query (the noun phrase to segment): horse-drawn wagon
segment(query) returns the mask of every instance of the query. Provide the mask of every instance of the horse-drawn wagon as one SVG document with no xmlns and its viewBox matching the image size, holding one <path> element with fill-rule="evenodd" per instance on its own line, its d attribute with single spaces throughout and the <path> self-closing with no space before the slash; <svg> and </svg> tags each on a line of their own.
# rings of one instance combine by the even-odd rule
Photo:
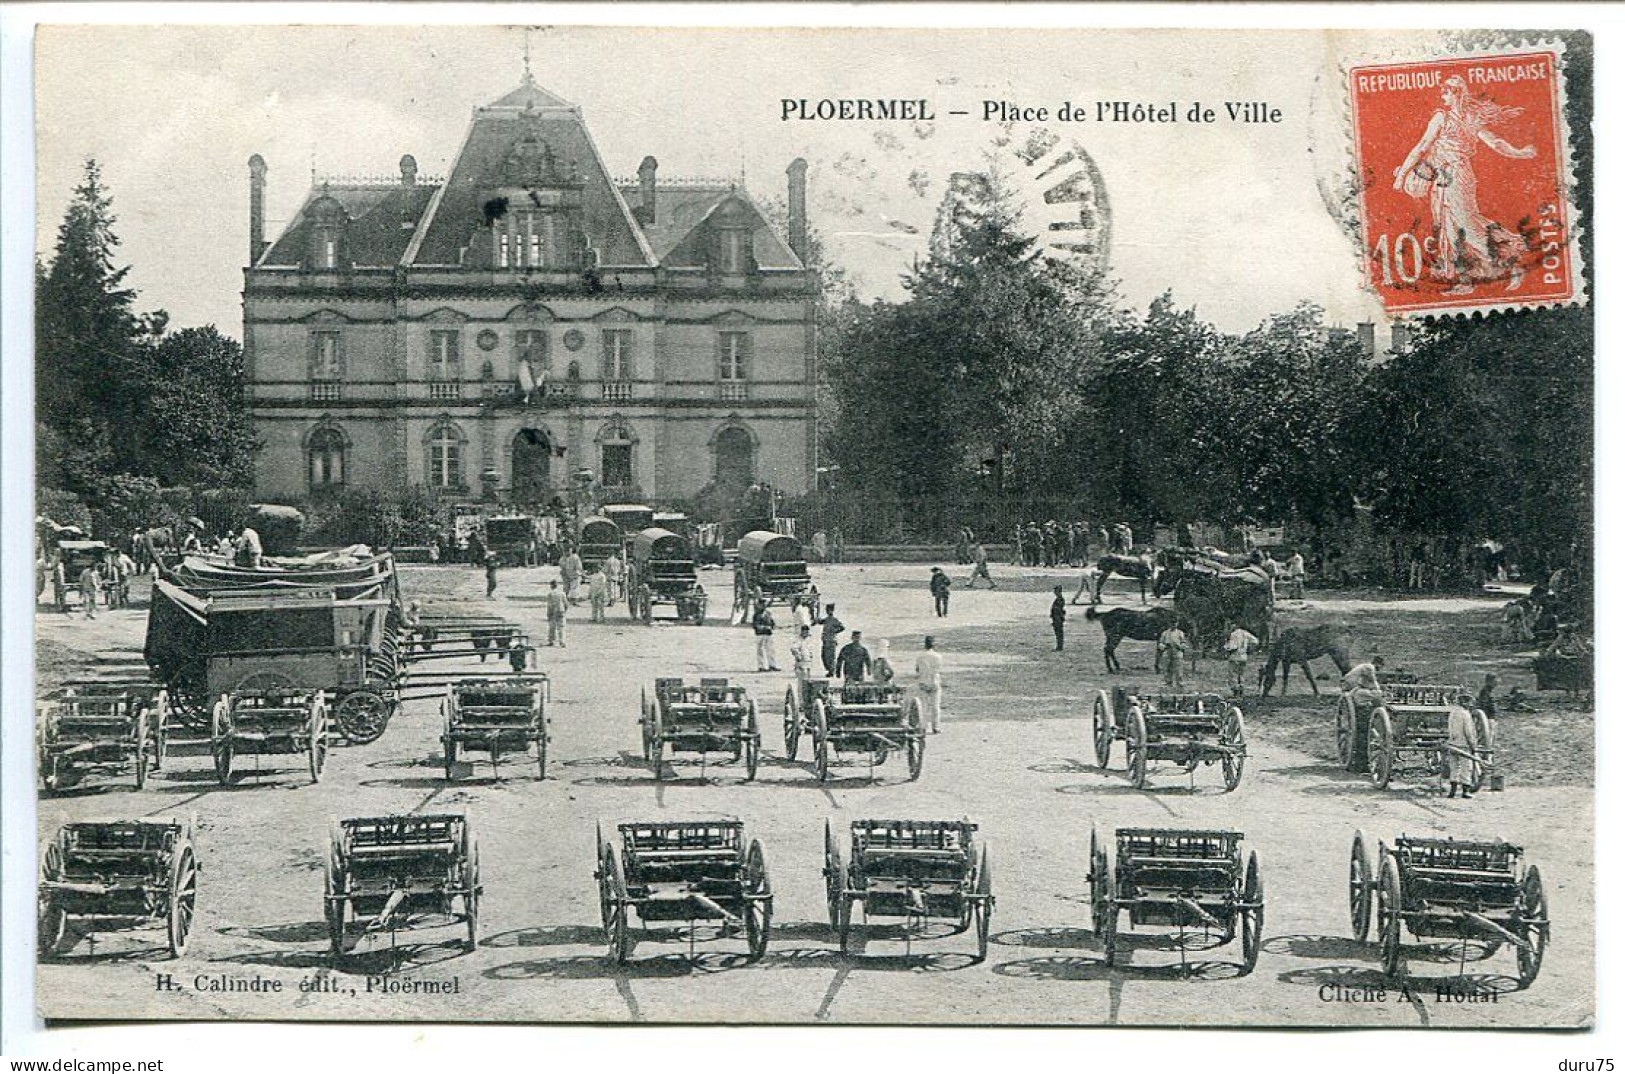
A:
<svg viewBox="0 0 1625 1074">
<path fill-rule="evenodd" d="M 1400 836 L 1392 846 L 1379 842 L 1374 863 L 1369 842 L 1363 832 L 1356 832 L 1351 850 L 1349 881 L 1350 920 L 1356 940 L 1366 940 L 1374 914 L 1384 974 L 1398 978 L 1404 971 L 1402 929 L 1418 939 L 1474 940 L 1488 945 L 1482 957 L 1490 957 L 1504 942 L 1516 949 L 1519 986 L 1529 988 L 1538 974 L 1550 934 L 1547 900 L 1538 867 L 1524 863 L 1522 847 L 1497 840 L 1478 841 Z M 1461 958 L 1468 957 L 1464 942 Z"/>
<path fill-rule="evenodd" d="M 826 820 L 824 874 L 830 927 L 837 933 L 843 953 L 849 952 L 855 903 L 861 902 L 865 926 L 871 918 L 904 919 L 905 934 L 910 938 L 929 920 L 953 921 L 955 934 L 975 926 L 979 960 L 986 958 L 994 900 L 991 869 L 986 846 L 977 847 L 976 825 L 967 821 L 867 820 L 852 821 L 849 854 L 844 855 L 832 827 Z"/>
<path fill-rule="evenodd" d="M 1254 634 L 1267 649 L 1272 644 L 1274 628 L 1274 596 L 1272 580 L 1261 566 L 1230 567 L 1210 556 L 1193 557 L 1165 549 L 1154 587 L 1156 597 L 1172 596 L 1175 609 L 1200 654 L 1216 653 L 1236 625 Z"/>
<path fill-rule="evenodd" d="M 460 751 L 466 754 L 478 751 L 488 754 L 494 774 L 504 753 L 524 755 L 534 748 L 537 762 L 537 779 L 546 779 L 550 733 L 545 709 L 548 681 L 546 674 L 518 674 L 504 677 L 470 679 L 447 685 L 441 705 L 445 778 L 451 780 Z"/>
<path fill-rule="evenodd" d="M 187 943 L 196 908 L 198 867 L 193 842 L 194 821 L 156 820 L 85 820 L 65 824 L 43 850 L 38 898 L 38 952 L 43 959 L 61 951 L 71 917 L 93 929 L 131 929 L 162 923 L 171 957 L 179 957 Z"/>
<path fill-rule="evenodd" d="M 1115 963 L 1119 949 L 1119 915 L 1127 909 L 1132 927 L 1149 926 L 1177 929 L 1176 944 L 1183 958 L 1193 931 L 1201 942 L 1230 943 L 1240 934 L 1244 974 L 1252 971 L 1259 951 L 1264 911 L 1264 891 L 1256 850 L 1242 857 L 1243 833 L 1219 830 L 1117 828 L 1114 851 L 1097 830 L 1091 831 L 1089 877 L 1093 926 L 1108 966 Z"/>
<path fill-rule="evenodd" d="M 744 535 L 739 541 L 734 567 L 732 623 L 748 625 L 758 603 L 795 605 L 808 598 L 812 585 L 802 545 L 793 537 L 766 531 L 754 531 Z"/>
<path fill-rule="evenodd" d="M 648 528 L 634 535 L 631 542 L 627 582 L 629 612 L 634 621 L 652 624 L 655 605 L 671 605 L 678 620 L 703 625 L 708 597 L 698 580 L 692 548 L 686 539 L 665 529 Z"/>
<path fill-rule="evenodd" d="M 624 555 L 624 536 L 621 529 L 612 519 L 599 515 L 581 519 L 577 529 L 577 548 L 585 569 L 590 572 L 596 569 L 613 555 Z"/>
<path fill-rule="evenodd" d="M 58 611 L 64 612 L 68 611 L 68 596 L 77 593 L 82 603 L 86 598 L 80 583 L 81 574 L 88 567 L 100 568 L 109 556 L 110 547 L 103 541 L 64 539 L 57 543 L 57 553 L 62 569 L 60 573 L 53 572 L 53 599 Z"/>
<path fill-rule="evenodd" d="M 166 755 L 169 713 L 168 691 L 162 686 L 146 680 L 81 680 L 66 683 L 39 706 L 38 772 L 41 785 L 48 793 L 77 785 L 87 773 L 119 774 L 131 772 L 137 790 L 144 788 L 149 772 L 161 768 Z"/>
<path fill-rule="evenodd" d="M 826 679 L 798 679 L 786 689 L 784 704 L 784 737 L 786 756 L 795 760 L 803 733 L 811 736 L 815 771 L 820 782 L 829 779 L 831 765 L 841 752 L 867 755 L 871 778 L 875 767 L 884 764 L 893 751 L 906 755 L 910 780 L 917 780 L 922 770 L 926 744 L 923 714 L 918 698 L 906 696 L 899 685 L 876 683 L 844 683 Z"/>
<path fill-rule="evenodd" d="M 1475 707 L 1471 692 L 1458 685 L 1389 682 L 1382 683 L 1383 701 L 1363 711 L 1346 692 L 1340 700 L 1337 717 L 1337 741 L 1340 761 L 1357 771 L 1363 764 L 1376 788 L 1387 789 L 1396 773 L 1417 773 L 1443 777 L 1452 766 L 1452 758 L 1461 758 L 1455 767 L 1466 770 L 1468 790 L 1477 790 L 1489 775 L 1496 788 L 1494 726 L 1485 713 Z M 1472 731 L 1468 745 L 1451 741 L 1450 726 L 1452 719 L 1469 722 Z"/>
<path fill-rule="evenodd" d="M 537 544 L 536 522 L 531 516 L 522 514 L 489 515 L 485 521 L 485 542 L 489 554 L 496 556 L 503 566 L 528 566 Z"/>
<path fill-rule="evenodd" d="M 218 781 L 229 786 L 237 774 L 233 764 L 240 753 L 251 753 L 255 760 L 255 774 L 259 774 L 261 757 L 284 756 L 295 758 L 294 764 L 303 764 L 313 783 L 320 781 L 328 748 L 328 716 L 326 699 L 322 691 L 269 685 L 260 688 L 240 690 L 222 696 L 211 709 L 210 746 Z"/>
<path fill-rule="evenodd" d="M 1187 774 L 1193 774 L 1198 765 L 1220 764 L 1226 791 L 1234 790 L 1241 782 L 1247 750 L 1244 718 L 1239 705 L 1217 694 L 1142 692 L 1123 686 L 1097 692 L 1093 706 L 1093 746 L 1097 762 L 1103 770 L 1109 767 L 1113 742 L 1125 742 L 1127 771 L 1136 788 L 1145 788 L 1150 761 L 1166 761 L 1181 765 Z"/>
<path fill-rule="evenodd" d="M 745 688 L 724 678 L 702 678 L 696 685 L 679 678 L 656 678 L 652 697 L 646 688 L 641 699 L 640 720 L 644 757 L 652 763 L 657 779 L 664 779 L 668 747 L 673 762 L 678 752 L 700 754 L 702 779 L 710 755 L 726 754 L 735 762 L 744 760 L 746 781 L 756 778 L 761 746 L 761 735 L 756 702 L 748 697 Z"/>
<path fill-rule="evenodd" d="M 750 960 L 760 959 L 768 943 L 774 898 L 761 844 L 753 839 L 747 843 L 742 821 L 703 821 L 631 823 L 619 825 L 620 853 L 599 831 L 597 837 L 597 867 L 594 874 L 599 890 L 601 918 L 612 959 L 619 964 L 629 960 L 634 944 L 630 918 L 635 912 L 643 925 L 686 923 L 692 943 L 696 923 L 720 921 L 730 933 L 744 932 Z"/>
<path fill-rule="evenodd" d="M 473 950 L 477 942 L 479 906 L 482 893 L 478 847 L 467 819 L 458 813 L 349 818 L 332 826 L 324 880 L 324 907 L 331 951 L 336 959 L 347 952 L 352 932 L 360 936 L 411 929 L 465 925 L 467 949 Z"/>
</svg>

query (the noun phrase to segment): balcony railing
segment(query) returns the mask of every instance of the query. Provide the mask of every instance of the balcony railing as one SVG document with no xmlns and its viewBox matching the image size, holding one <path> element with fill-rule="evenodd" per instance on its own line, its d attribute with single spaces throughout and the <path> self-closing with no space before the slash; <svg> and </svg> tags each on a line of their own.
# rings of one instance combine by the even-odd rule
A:
<svg viewBox="0 0 1625 1074">
<path fill-rule="evenodd" d="M 461 398 L 461 383 L 457 381 L 431 381 L 429 385 L 429 399 L 439 401 L 457 400 Z"/>
<path fill-rule="evenodd" d="M 311 382 L 310 389 L 310 398 L 314 401 L 336 401 L 342 397 L 342 386 L 340 382 L 323 381 Z"/>
<path fill-rule="evenodd" d="M 629 401 L 632 397 L 632 383 L 628 381 L 607 381 L 602 383 L 602 398 L 608 401 Z"/>
<path fill-rule="evenodd" d="M 746 381 L 722 381 L 719 386 L 719 397 L 725 401 L 742 401 L 746 399 L 748 394 Z"/>
</svg>

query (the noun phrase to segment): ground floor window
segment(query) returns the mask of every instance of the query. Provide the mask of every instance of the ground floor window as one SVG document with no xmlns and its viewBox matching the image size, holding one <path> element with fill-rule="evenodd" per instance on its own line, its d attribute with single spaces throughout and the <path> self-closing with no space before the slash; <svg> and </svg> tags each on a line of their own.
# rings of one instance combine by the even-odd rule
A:
<svg viewBox="0 0 1625 1074">
<path fill-rule="evenodd" d="M 314 489 L 326 488 L 343 484 L 345 476 L 345 447 L 343 435 L 337 428 L 326 427 L 317 430 L 310 436 L 307 447 L 310 486 Z"/>
</svg>

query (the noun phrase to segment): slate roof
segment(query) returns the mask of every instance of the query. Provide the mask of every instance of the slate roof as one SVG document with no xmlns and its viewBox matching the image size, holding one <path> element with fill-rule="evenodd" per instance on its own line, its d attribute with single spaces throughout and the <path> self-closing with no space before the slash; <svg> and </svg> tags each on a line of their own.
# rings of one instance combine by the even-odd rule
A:
<svg viewBox="0 0 1625 1074">
<path fill-rule="evenodd" d="M 769 223 L 761 210 L 746 192 L 736 187 L 715 183 L 686 184 L 680 180 L 656 184 L 656 220 L 641 227 L 657 259 L 664 265 L 702 264 L 691 247 L 683 250 L 684 241 L 709 214 L 731 196 L 738 198 L 752 209 L 761 222 L 753 233 L 753 250 L 758 266 L 765 268 L 802 268 L 802 264 Z M 640 187 L 635 183 L 624 183 L 619 187 L 626 203 L 634 207 L 641 204 Z"/>
<path fill-rule="evenodd" d="M 296 266 L 302 263 L 306 250 L 309 228 L 308 211 L 312 203 L 328 195 L 340 203 L 351 219 L 344 233 L 352 264 L 363 267 L 389 267 L 398 264 L 414 232 L 402 227 L 403 214 L 416 225 L 437 187 L 431 186 L 322 184 L 313 188 L 291 223 L 257 264 L 267 266 Z"/>
</svg>

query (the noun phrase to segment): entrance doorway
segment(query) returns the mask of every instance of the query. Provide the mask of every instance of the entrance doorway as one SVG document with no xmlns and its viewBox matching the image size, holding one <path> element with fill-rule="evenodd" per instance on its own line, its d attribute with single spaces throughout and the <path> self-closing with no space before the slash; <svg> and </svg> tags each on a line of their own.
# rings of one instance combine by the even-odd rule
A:
<svg viewBox="0 0 1625 1074">
<path fill-rule="evenodd" d="M 530 502 L 542 500 L 550 489 L 550 472 L 552 445 L 546 433 L 540 430 L 526 428 L 519 431 L 512 444 L 512 495 L 516 501 Z"/>
</svg>

